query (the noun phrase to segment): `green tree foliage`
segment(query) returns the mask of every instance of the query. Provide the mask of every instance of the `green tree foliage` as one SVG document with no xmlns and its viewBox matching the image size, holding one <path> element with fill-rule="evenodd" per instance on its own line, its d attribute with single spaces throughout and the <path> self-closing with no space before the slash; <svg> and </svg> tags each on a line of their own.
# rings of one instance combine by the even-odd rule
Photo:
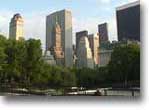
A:
<svg viewBox="0 0 149 110">
<path fill-rule="evenodd" d="M 56 87 L 63 87 L 76 86 L 76 79 L 75 72 L 71 69 L 59 67 L 55 66 L 56 67 L 52 67 L 51 72 L 51 76 L 49 84 L 52 88 L 53 86 Z"/>
<path fill-rule="evenodd" d="M 113 85 L 111 84 L 122 83 L 133 82 L 140 81 L 140 46 L 137 44 L 132 44 L 126 45 L 127 44 L 123 45 L 116 46 L 112 54 L 110 63 L 107 66 L 93 69 L 85 68 L 79 69 L 75 69 L 76 73 L 77 80 L 77 84 L 78 86 L 89 87 L 108 87 Z"/>
<path fill-rule="evenodd" d="M 11 86 L 19 87 L 23 87 L 30 88 L 28 87 L 47 88 L 53 88 L 70 87 L 74 86 L 91 88 L 96 87 L 105 87 L 109 85 L 107 84 L 111 84 L 116 82 L 135 81 L 139 81 L 140 79 L 140 48 L 138 45 L 134 44 L 120 46 L 116 46 L 112 54 L 111 60 L 108 66 L 92 69 L 88 68 L 84 68 L 78 69 L 74 67 L 75 68 L 69 68 L 54 66 L 52 66 L 43 61 L 42 57 L 42 53 L 41 44 L 40 40 L 30 39 L 26 41 L 22 39 L 18 41 L 14 40 L 7 40 L 5 36 L 0 35 L 0 83 L 5 83 Z"/>
<path fill-rule="evenodd" d="M 32 81 L 35 80 L 35 77 L 40 75 L 37 75 L 41 73 L 39 72 L 43 70 L 40 69 L 42 68 L 41 59 L 42 55 L 41 44 L 40 40 L 28 39 L 30 40 L 26 41 L 26 48 L 27 54 L 25 58 L 25 63 L 24 67 L 26 72 L 25 73 L 25 77 L 26 81 L 29 85 L 33 83 Z"/>
<path fill-rule="evenodd" d="M 96 75 L 96 71 L 92 69 L 88 68 L 81 68 L 83 69 L 78 69 L 76 72 L 77 80 L 79 81 L 77 81 L 79 86 L 84 87 L 91 87 L 95 86 L 95 81 L 96 77 L 95 79 Z"/>
<path fill-rule="evenodd" d="M 76 72 L 77 81 L 77 85 L 83 87 L 92 88 L 101 87 L 105 84 L 109 82 L 105 79 L 107 79 L 108 71 L 107 67 L 99 67 L 101 68 L 92 69 L 88 68 L 76 69 L 76 70 L 75 74 Z"/>
<path fill-rule="evenodd" d="M 139 45 L 135 44 L 131 44 L 127 45 L 119 46 L 115 48 L 113 54 L 112 52 L 111 60 L 108 66 L 109 70 L 109 80 L 119 82 L 124 82 L 134 80 L 140 80 L 140 49 Z"/>
<path fill-rule="evenodd" d="M 3 35 L 0 35 L 0 81 L 3 81 L 4 83 L 5 77 L 4 71 L 6 71 L 4 69 L 6 65 L 6 64 L 5 60 L 7 56 L 5 52 L 6 44 L 7 40 L 6 39 Z"/>
<path fill-rule="evenodd" d="M 22 39 L 18 41 L 10 39 L 8 40 L 3 36 L 1 34 L 0 39 L 0 82 L 3 83 L 5 82 L 6 83 L 10 85 L 16 86 L 18 85 L 24 87 L 41 87 L 39 88 L 48 87 L 62 87 L 75 86 L 76 84 L 76 78 L 75 74 L 72 70 L 68 68 L 64 68 L 55 66 L 54 67 L 47 64 L 42 60 L 42 53 L 41 44 L 40 40 L 30 39 L 26 41 L 23 39 Z"/>
</svg>

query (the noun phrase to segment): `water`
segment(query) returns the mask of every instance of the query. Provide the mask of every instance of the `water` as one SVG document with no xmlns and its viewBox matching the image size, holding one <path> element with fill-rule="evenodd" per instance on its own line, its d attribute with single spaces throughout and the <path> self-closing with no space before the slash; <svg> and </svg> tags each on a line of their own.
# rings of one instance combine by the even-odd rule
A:
<svg viewBox="0 0 149 110">
<path fill-rule="evenodd" d="M 104 88 L 95 88 L 97 89 L 79 90 L 80 91 L 67 92 L 65 95 L 75 95 L 73 96 L 80 95 L 87 95 L 85 96 L 91 95 L 95 95 L 97 91 L 99 91 L 101 96 L 140 96 L 140 91 L 139 87 L 138 89 L 132 89 L 134 88 L 128 89 L 120 89 Z M 51 96 L 55 95 L 54 96 L 64 95 L 62 92 L 59 92 L 54 89 L 48 89 L 50 90 L 45 90 L 47 91 L 42 93 L 44 94 L 40 94 L 34 93 L 36 94 L 32 93 L 18 93 L 16 92 L 17 93 L 5 92 L 0 92 L 0 96 L 22 96 L 37 95 Z"/>
</svg>

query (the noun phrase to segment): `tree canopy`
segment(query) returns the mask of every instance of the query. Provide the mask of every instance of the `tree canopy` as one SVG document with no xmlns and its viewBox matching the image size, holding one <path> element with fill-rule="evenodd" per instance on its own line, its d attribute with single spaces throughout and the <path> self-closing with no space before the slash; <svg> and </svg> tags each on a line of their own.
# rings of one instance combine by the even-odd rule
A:
<svg viewBox="0 0 149 110">
<path fill-rule="evenodd" d="M 132 80 L 140 80 L 140 49 L 139 45 L 135 44 L 127 44 L 129 45 L 118 46 L 115 48 L 113 54 L 112 52 L 111 60 L 108 66 L 109 70 L 109 76 L 110 80 L 115 81 L 122 82 Z"/>
<path fill-rule="evenodd" d="M 103 67 L 96 67 L 95 69 L 85 68 L 78 69 L 74 67 L 72 68 L 61 67 L 55 66 L 50 65 L 43 61 L 42 57 L 42 53 L 41 42 L 40 40 L 31 39 L 27 40 L 22 39 L 18 41 L 9 39 L 6 39 L 6 37 L 2 35 L 0 35 L 0 83 L 5 84 L 7 84 L 14 87 L 23 87 L 27 88 L 32 87 L 44 88 L 48 87 L 49 88 L 72 87 L 72 86 L 85 87 L 91 88 L 92 87 L 99 87 L 106 86 L 109 84 L 118 83 L 122 83 L 130 81 L 140 81 L 140 46 L 136 44 L 123 45 L 117 46 L 114 49 L 112 54 L 110 63 L 107 66 Z"/>
</svg>

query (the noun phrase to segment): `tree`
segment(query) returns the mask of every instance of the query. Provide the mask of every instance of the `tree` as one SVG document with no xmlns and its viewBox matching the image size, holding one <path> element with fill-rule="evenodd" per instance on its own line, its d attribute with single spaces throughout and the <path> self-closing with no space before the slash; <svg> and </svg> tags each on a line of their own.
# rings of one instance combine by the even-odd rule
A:
<svg viewBox="0 0 149 110">
<path fill-rule="evenodd" d="M 33 86 L 41 88 L 44 88 L 49 86 L 49 82 L 51 79 L 51 69 L 52 67 L 48 64 L 45 63 L 41 61 L 38 63 L 40 63 L 40 67 L 35 71 L 37 71 L 35 75 L 33 77 L 33 81 L 32 79 Z"/>
<path fill-rule="evenodd" d="M 24 64 L 25 68 L 26 73 L 25 71 L 26 76 L 25 74 L 26 83 L 28 83 L 29 85 L 33 82 L 32 81 L 36 75 L 39 76 L 36 74 L 40 74 L 40 69 L 41 65 L 40 64 L 42 63 L 40 63 L 42 55 L 41 43 L 40 40 L 30 39 L 27 41 L 26 42 L 27 55 L 25 59 L 25 66 Z"/>
<path fill-rule="evenodd" d="M 42 59 L 42 53 L 41 44 L 40 40 L 30 39 L 26 41 L 23 39 L 21 39 L 17 41 L 13 39 L 9 39 L 7 40 L 4 36 L 0 36 L 0 81 L 6 82 L 8 84 L 12 86 L 26 87 L 26 88 L 31 87 L 35 87 L 42 88 L 50 86 L 48 87 L 62 87 L 73 86 L 76 84 L 75 73 L 69 68 L 64 68 L 55 66 L 55 67 L 49 65 L 45 63 Z"/>
<path fill-rule="evenodd" d="M 95 87 L 96 86 L 95 81 L 96 83 L 96 70 L 88 68 L 80 68 L 82 69 L 77 69 L 76 73 L 77 81 L 77 85 L 83 87 Z"/>
<path fill-rule="evenodd" d="M 62 80 L 62 86 L 65 87 L 69 87 L 76 86 L 76 80 L 75 73 L 69 69 L 68 68 L 64 68 L 63 70 L 62 68 L 62 74 L 61 72 Z"/>
<path fill-rule="evenodd" d="M 96 71 L 95 78 L 95 86 L 98 87 L 103 87 L 108 86 L 106 85 L 110 83 L 108 79 L 107 78 L 109 74 L 108 73 L 108 67 L 104 66 L 106 67 L 100 67 L 95 70 Z"/>
<path fill-rule="evenodd" d="M 6 65 L 6 61 L 5 60 L 7 56 L 5 52 L 6 44 L 7 40 L 5 36 L 1 35 L 0 36 L 0 82 L 3 82 L 4 81 L 5 73 L 4 75 L 5 70 L 4 69 Z"/>
<path fill-rule="evenodd" d="M 129 81 L 140 80 L 140 49 L 139 45 L 135 44 L 128 44 L 130 45 L 117 46 L 114 50 L 111 57 L 111 60 L 108 66 L 109 72 L 109 80 L 117 82 L 123 82 L 127 83 Z"/>
<path fill-rule="evenodd" d="M 7 57 L 6 59 L 7 65 L 5 71 L 10 82 L 11 83 L 12 81 L 19 82 L 21 80 L 20 77 L 23 71 L 23 63 L 25 55 L 24 56 L 25 50 L 24 52 L 25 46 L 24 42 L 20 42 L 15 40 L 8 40 L 7 45 L 5 51 L 6 55 L 7 53 Z"/>
</svg>

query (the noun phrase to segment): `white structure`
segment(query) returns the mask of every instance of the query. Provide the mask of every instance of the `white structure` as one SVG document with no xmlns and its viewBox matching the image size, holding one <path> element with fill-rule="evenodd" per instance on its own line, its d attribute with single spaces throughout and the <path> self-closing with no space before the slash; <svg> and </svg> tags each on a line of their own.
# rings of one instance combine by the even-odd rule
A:
<svg viewBox="0 0 149 110">
<path fill-rule="evenodd" d="M 89 45 L 89 41 L 87 37 L 88 36 L 85 36 L 80 39 L 77 51 L 77 67 L 79 68 L 86 67 L 90 68 L 94 68 L 94 63 L 92 55 L 92 53 L 91 49 Z"/>
<path fill-rule="evenodd" d="M 100 56 L 99 61 L 100 62 L 99 65 L 100 67 L 105 66 L 109 63 L 111 59 L 111 55 L 113 51 L 113 50 L 100 49 L 99 54 L 99 58 Z"/>
<path fill-rule="evenodd" d="M 56 65 L 56 61 L 54 59 L 53 54 L 52 56 L 50 51 L 45 51 L 45 56 L 44 54 L 43 59 L 47 64 L 52 65 Z"/>
</svg>

